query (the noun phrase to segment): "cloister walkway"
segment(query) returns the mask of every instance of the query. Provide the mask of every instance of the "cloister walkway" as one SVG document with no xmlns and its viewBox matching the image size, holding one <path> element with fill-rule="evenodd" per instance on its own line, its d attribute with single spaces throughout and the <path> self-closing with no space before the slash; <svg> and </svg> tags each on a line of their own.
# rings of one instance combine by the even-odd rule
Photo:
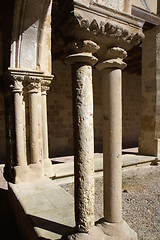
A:
<svg viewBox="0 0 160 240">
<path fill-rule="evenodd" d="M 36 239 L 37 236 L 49 239 L 58 239 L 75 225 L 74 218 L 74 202 L 73 197 L 58 185 L 73 181 L 73 156 L 69 157 L 64 157 L 52 159 L 53 166 L 56 176 L 53 180 L 46 178 L 44 178 L 38 181 L 29 183 L 9 184 L 9 189 L 12 203 L 15 209 L 15 215 L 18 221 L 18 225 L 20 226 L 23 233 L 29 233 L 31 239 Z M 6 240 L 12 239 L 15 234 L 17 239 L 23 239 L 18 236 L 19 234 L 12 216 L 9 210 L 7 184 L 3 177 L 3 169 L 4 165 L 0 165 L 0 193 L 4 197 L 0 196 L 1 202 L 1 234 L 0 238 Z M 133 149 L 127 149 L 123 150 L 123 167 L 129 167 L 150 163 L 156 159 L 153 157 L 137 155 L 137 148 Z M 103 167 L 102 160 L 102 153 L 95 153 L 95 177 L 102 176 L 102 171 Z M 6 230 L 10 228 L 10 232 Z M 8 213 L 5 218 L 5 213 Z"/>
</svg>

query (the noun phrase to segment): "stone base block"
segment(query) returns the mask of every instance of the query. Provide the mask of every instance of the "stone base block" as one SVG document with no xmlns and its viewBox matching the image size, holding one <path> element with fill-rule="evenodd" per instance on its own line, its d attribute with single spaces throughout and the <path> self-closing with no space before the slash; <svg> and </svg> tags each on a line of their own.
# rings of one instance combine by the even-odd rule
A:
<svg viewBox="0 0 160 240">
<path fill-rule="evenodd" d="M 52 163 L 50 159 L 45 159 L 43 160 L 44 170 L 44 175 L 50 177 L 54 177 L 55 175 L 53 168 Z"/>
<path fill-rule="evenodd" d="M 60 239 L 65 240 L 106 240 L 106 236 L 105 235 L 101 229 L 95 226 L 96 227 L 93 227 L 90 231 L 90 232 L 86 233 L 73 233 L 71 234 L 70 232 L 70 235 L 64 236 Z M 74 228 L 73 231 L 74 232 Z"/>
<path fill-rule="evenodd" d="M 101 219 L 97 222 L 96 226 L 103 230 L 104 233 L 108 238 L 105 239 L 120 240 L 138 240 L 136 232 L 129 227 L 127 223 L 123 220 L 119 223 L 109 223 L 104 220 L 106 219 Z"/>
<path fill-rule="evenodd" d="M 38 163 L 36 164 L 31 164 L 27 166 L 28 165 L 22 166 L 16 166 L 14 167 L 15 173 L 15 183 L 25 182 L 29 182 L 37 180 L 43 177 L 44 177 L 44 172 L 43 165 Z"/>
</svg>

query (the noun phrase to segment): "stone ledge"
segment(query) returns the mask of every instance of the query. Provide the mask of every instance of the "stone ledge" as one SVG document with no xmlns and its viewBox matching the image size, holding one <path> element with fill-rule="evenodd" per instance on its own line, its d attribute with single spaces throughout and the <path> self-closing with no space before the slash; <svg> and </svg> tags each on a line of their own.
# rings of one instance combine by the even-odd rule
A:
<svg viewBox="0 0 160 240">
<path fill-rule="evenodd" d="M 133 154 L 125 154 L 123 155 L 122 156 L 122 166 L 123 168 L 126 167 L 136 166 L 142 164 L 151 163 L 155 161 L 155 157 L 151 156 L 145 156 Z M 69 177 L 67 178 L 74 176 L 74 163 L 73 161 L 71 162 L 55 164 L 53 166 L 53 171 L 55 174 L 56 175 L 52 178 L 57 179 L 64 178 Z M 94 168 L 95 173 L 102 172 L 103 170 L 103 154 L 98 154 L 96 158 L 95 159 L 95 170 Z M 59 159 L 61 159 L 60 157 Z"/>
<path fill-rule="evenodd" d="M 25 183 L 13 184 L 9 183 L 9 193 L 11 209 L 13 209 L 17 224 L 23 239 L 27 240 L 48 239 L 48 240 L 59 239 L 75 225 L 74 216 L 74 206 L 73 197 L 66 192 L 66 191 L 56 184 L 51 180 L 46 177 L 42 179 L 31 183 Z"/>
</svg>

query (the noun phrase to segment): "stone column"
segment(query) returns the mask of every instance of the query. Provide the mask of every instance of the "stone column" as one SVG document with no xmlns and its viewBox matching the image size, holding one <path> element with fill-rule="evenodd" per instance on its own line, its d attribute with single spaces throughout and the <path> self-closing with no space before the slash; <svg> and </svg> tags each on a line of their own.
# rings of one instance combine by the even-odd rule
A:
<svg viewBox="0 0 160 240">
<path fill-rule="evenodd" d="M 41 96 L 42 112 L 42 129 L 43 145 L 43 157 L 44 159 L 48 159 L 48 132 L 47 115 L 47 102 L 46 95 L 47 97 L 47 92 L 49 89 L 48 85 L 50 84 L 50 81 L 47 81 L 43 80 L 41 84 Z"/>
<path fill-rule="evenodd" d="M 73 51 L 75 45 L 75 53 L 68 56 L 65 62 L 72 64 L 72 78 L 73 100 L 73 118 L 74 140 L 74 157 L 75 191 L 75 209 L 76 231 L 80 233 L 88 233 L 94 226 L 94 147 L 93 124 L 93 101 L 92 78 L 92 67 L 98 60 L 91 54 L 97 51 L 99 47 L 93 41 L 86 40 L 81 43 L 71 43 Z"/>
<path fill-rule="evenodd" d="M 47 92 L 49 89 L 48 85 L 50 84 L 53 78 L 52 74 L 49 78 L 49 76 L 44 77 L 44 78 L 41 82 L 41 105 L 42 113 L 41 111 L 42 123 L 42 130 L 43 148 L 43 158 L 44 170 L 44 174 L 50 177 L 52 176 L 52 178 L 55 174 L 53 172 L 51 159 L 50 161 L 49 157 L 48 140 L 48 130 L 47 113 Z"/>
<path fill-rule="evenodd" d="M 142 90 L 141 123 L 141 136 L 139 140 L 139 153 L 143 155 L 152 155 L 159 159 L 160 153 L 160 86 L 159 82 L 160 78 L 160 39 L 160 25 L 150 30 L 146 31 L 145 35 L 145 39 L 143 40 L 142 51 Z"/>
<path fill-rule="evenodd" d="M 41 84 L 40 85 L 41 78 L 39 78 L 29 77 L 28 83 L 29 83 L 28 87 L 29 91 L 28 90 L 29 98 L 29 108 L 30 126 L 30 144 L 31 158 L 31 162 L 32 164 L 39 163 L 40 158 L 39 153 L 39 124 L 38 126 L 39 118 L 38 106 L 39 104 L 39 95 Z"/>
<path fill-rule="evenodd" d="M 13 91 L 12 91 L 14 95 L 14 101 L 15 119 L 15 127 L 16 145 L 16 156 L 17 166 L 27 166 L 25 152 L 25 147 L 24 128 L 24 112 L 23 107 L 24 109 L 23 102 L 23 85 L 22 81 L 24 80 L 24 77 L 20 77 L 12 76 L 14 83 Z"/>
<path fill-rule="evenodd" d="M 98 222 L 97 226 L 101 227 L 105 234 L 110 236 L 122 238 L 124 240 L 132 239 L 137 239 L 136 233 L 132 230 L 129 227 L 122 219 L 122 69 L 126 68 L 126 63 L 123 62 L 123 60 L 127 55 L 126 51 L 118 47 L 113 47 L 107 51 L 106 56 L 107 60 L 102 62 L 97 65 L 97 70 L 103 70 L 102 76 L 103 80 L 103 156 L 104 190 L 104 219 L 102 219 Z"/>
</svg>

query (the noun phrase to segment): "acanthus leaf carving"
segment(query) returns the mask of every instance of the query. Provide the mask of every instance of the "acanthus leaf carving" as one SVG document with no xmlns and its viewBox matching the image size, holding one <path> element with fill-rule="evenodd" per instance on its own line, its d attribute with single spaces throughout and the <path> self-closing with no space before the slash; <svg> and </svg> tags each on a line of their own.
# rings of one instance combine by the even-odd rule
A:
<svg viewBox="0 0 160 240">
<path fill-rule="evenodd" d="M 40 91 L 41 83 L 42 78 L 41 77 L 31 76 L 26 76 L 27 83 L 28 93 L 34 93 L 32 92 L 38 93 Z"/>
</svg>

